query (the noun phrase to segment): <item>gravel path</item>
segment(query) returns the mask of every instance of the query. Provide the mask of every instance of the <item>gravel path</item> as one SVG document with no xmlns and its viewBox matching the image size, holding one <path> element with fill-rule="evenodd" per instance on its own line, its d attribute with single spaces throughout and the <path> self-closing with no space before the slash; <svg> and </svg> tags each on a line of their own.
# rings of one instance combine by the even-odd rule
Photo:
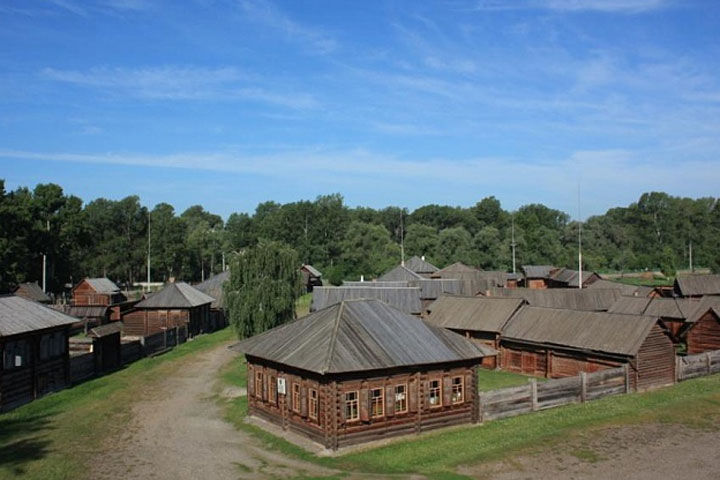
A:
<svg viewBox="0 0 720 480">
<path fill-rule="evenodd" d="M 280 453 L 266 450 L 259 446 L 255 439 L 224 421 L 219 408 L 211 397 L 218 370 L 236 356 L 224 346 L 201 353 L 182 363 L 174 373 L 157 385 L 134 405 L 132 419 L 125 431 L 111 439 L 111 448 L 95 463 L 91 478 L 104 479 L 130 478 L 187 480 L 196 479 L 243 479 L 288 478 L 296 475 L 325 476 L 335 473 L 316 465 L 289 458 Z"/>
</svg>

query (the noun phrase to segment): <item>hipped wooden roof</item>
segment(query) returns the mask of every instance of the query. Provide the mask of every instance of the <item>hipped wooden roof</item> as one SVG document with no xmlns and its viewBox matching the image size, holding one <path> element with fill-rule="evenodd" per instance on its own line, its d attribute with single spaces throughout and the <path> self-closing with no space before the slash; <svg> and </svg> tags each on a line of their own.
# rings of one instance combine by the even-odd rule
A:
<svg viewBox="0 0 720 480">
<path fill-rule="evenodd" d="M 136 308 L 193 308 L 198 306 L 212 303 L 214 298 L 183 282 L 178 282 L 168 284 L 161 290 L 153 294 L 147 298 L 136 304 Z"/>
<path fill-rule="evenodd" d="M 498 354 L 492 349 L 477 345 L 459 335 L 416 318 L 377 300 L 349 300 L 332 306 L 285 325 L 280 326 L 234 345 L 232 349 L 252 356 L 320 374 L 330 374 L 366 371 L 408 366 L 438 364 L 456 361 L 479 359 L 485 356 Z"/>
<path fill-rule="evenodd" d="M 301 270 L 304 269 L 314 276 L 320 278 L 322 275 L 322 273 L 311 265 L 307 264 L 306 264 L 301 267 Z"/>
<path fill-rule="evenodd" d="M 532 306 L 587 311 L 606 311 L 613 306 L 621 295 L 620 291 L 615 289 L 576 289 L 572 288 L 562 289 L 502 289 L 498 288 L 490 291 L 490 296 L 500 296 L 514 298 L 523 298 Z"/>
<path fill-rule="evenodd" d="M 613 281 L 604 279 L 599 279 L 583 288 L 594 289 L 615 289 L 620 291 L 622 295 L 626 296 L 647 297 L 654 289 L 650 287 L 631 285 Z"/>
<path fill-rule="evenodd" d="M 14 291 L 16 295 L 25 297 L 27 299 L 42 303 L 47 303 L 52 302 L 50 298 L 42 289 L 37 282 L 26 282 L 28 283 L 23 283 L 17 286 Z"/>
<path fill-rule="evenodd" d="M 59 327 L 74 324 L 77 319 L 37 302 L 13 295 L 8 295 L 4 296 L 0 296 L 0 337 L 4 337 L 55 327 Z"/>
<path fill-rule="evenodd" d="M 503 340 L 514 340 L 538 344 L 545 344 L 597 352 L 630 356 L 636 355 L 640 347 L 652 328 L 658 321 L 658 317 L 556 309 L 525 306 L 508 322 L 502 333 Z"/>
<path fill-rule="evenodd" d="M 377 281 L 410 281 L 422 279 L 423 277 L 404 266 L 399 265 L 377 278 Z"/>
<path fill-rule="evenodd" d="M 88 337 L 93 338 L 100 338 L 104 337 L 118 333 L 122 333 L 123 327 L 123 322 L 118 321 L 107 324 L 95 327 L 90 330 L 87 334 Z"/>
<path fill-rule="evenodd" d="M 463 273 L 472 273 L 481 271 L 469 266 L 461 262 L 456 262 L 444 268 L 439 270 L 433 274 L 433 277 L 446 278 L 455 278 L 448 275 L 454 274 Z"/>
<path fill-rule="evenodd" d="M 523 299 L 511 298 L 485 297 L 442 296 L 428 307 L 430 314 L 427 321 L 440 327 L 455 329 L 499 333 L 505 325 L 525 302 Z"/>
<path fill-rule="evenodd" d="M 677 277 L 674 284 L 676 292 L 682 296 L 720 295 L 720 275 L 692 275 L 686 276 Z"/>
<path fill-rule="evenodd" d="M 412 256 L 409 260 L 405 261 L 405 267 L 406 267 L 416 273 L 420 274 L 424 273 L 429 274 L 436 272 L 439 270 L 436 266 L 417 256 Z"/>
<path fill-rule="evenodd" d="M 210 306 L 213 308 L 220 309 L 225 308 L 224 295 L 224 289 L 223 287 L 224 283 L 230 279 L 230 270 L 225 271 L 215 275 L 194 287 L 201 292 L 213 298 L 214 299 Z"/>
<path fill-rule="evenodd" d="M 561 268 L 551 273 L 549 278 L 554 281 L 566 284 L 569 287 L 579 287 L 580 271 L 565 268 Z M 582 280 L 583 286 L 592 276 L 597 275 L 593 272 L 583 271 L 582 276 Z"/>
<path fill-rule="evenodd" d="M 311 311 L 318 311 L 346 300 L 365 299 L 378 299 L 408 314 L 422 314 L 421 289 L 416 287 L 374 287 L 370 286 L 362 287 L 342 287 L 316 287 L 313 291 L 313 297 L 311 307 Z"/>
<path fill-rule="evenodd" d="M 534 278 L 541 278 L 546 279 L 550 277 L 550 273 L 558 269 L 557 267 L 549 265 L 523 265 L 522 268 L 525 278 L 531 279 Z"/>
</svg>

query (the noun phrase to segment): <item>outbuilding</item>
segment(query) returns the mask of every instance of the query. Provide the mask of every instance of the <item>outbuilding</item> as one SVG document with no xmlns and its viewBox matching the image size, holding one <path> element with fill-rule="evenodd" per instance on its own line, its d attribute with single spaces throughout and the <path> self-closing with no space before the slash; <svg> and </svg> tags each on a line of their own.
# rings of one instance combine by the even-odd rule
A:
<svg viewBox="0 0 720 480">
<path fill-rule="evenodd" d="M 483 357 L 494 352 L 487 348 L 473 343 L 459 335 L 416 318 L 377 300 L 349 300 L 332 306 L 239 343 L 232 348 L 247 355 L 248 413 L 304 435 L 330 449 L 403 434 L 418 433 L 444 426 L 478 422 L 477 368 Z"/>
<path fill-rule="evenodd" d="M 720 350 L 720 296 L 706 296 L 697 305 L 694 312 L 687 318 L 685 330 L 680 334 L 687 345 L 687 354 L 693 354 L 702 353 L 707 351 Z"/>
<path fill-rule="evenodd" d="M 551 273 L 559 269 L 558 268 L 550 265 L 522 265 L 523 277 L 523 287 L 530 289 L 543 289 L 548 288 L 549 280 Z"/>
<path fill-rule="evenodd" d="M 77 306 L 108 306 L 118 304 L 127 300 L 116 284 L 107 278 L 85 278 L 72 288 L 72 305 Z"/>
<path fill-rule="evenodd" d="M 680 333 L 684 330 L 687 320 L 699 305 L 698 301 L 694 299 L 690 299 L 673 297 L 669 298 L 659 297 L 620 297 L 617 301 L 607 312 L 614 313 L 651 316 L 660 318 L 675 344 L 681 343 Z"/>
<path fill-rule="evenodd" d="M 580 289 L 572 288 L 540 289 L 531 289 L 523 288 L 517 289 L 495 288 L 487 292 L 487 296 L 496 297 L 522 298 L 531 306 L 564 309 L 590 311 L 606 311 L 614 305 L 621 296 L 621 291 L 614 289 Z"/>
<path fill-rule="evenodd" d="M 430 278 L 430 276 L 439 270 L 439 268 L 427 261 L 424 256 L 420 257 L 414 256 L 404 262 L 404 266 L 414 272 L 426 278 Z"/>
<path fill-rule="evenodd" d="M 210 332 L 227 326 L 226 307 L 225 300 L 224 287 L 230 278 L 230 270 L 225 271 L 215 275 L 195 286 L 196 289 L 206 294 L 214 299 L 210 306 L 209 322 L 210 326 Z"/>
<path fill-rule="evenodd" d="M 27 282 L 19 285 L 14 289 L 13 294 L 39 303 L 47 304 L 51 303 L 51 299 L 36 282 Z"/>
<path fill-rule="evenodd" d="M 720 295 L 720 275 L 689 275 L 687 276 L 680 276 L 675 279 L 673 291 L 676 296 L 685 297 L 691 297 L 698 298 L 707 295 Z"/>
<path fill-rule="evenodd" d="M 322 286 L 323 284 L 322 277 L 322 273 L 311 265 L 305 264 L 300 268 L 300 272 L 302 277 L 303 285 L 307 294 L 313 291 L 315 287 Z"/>
</svg>

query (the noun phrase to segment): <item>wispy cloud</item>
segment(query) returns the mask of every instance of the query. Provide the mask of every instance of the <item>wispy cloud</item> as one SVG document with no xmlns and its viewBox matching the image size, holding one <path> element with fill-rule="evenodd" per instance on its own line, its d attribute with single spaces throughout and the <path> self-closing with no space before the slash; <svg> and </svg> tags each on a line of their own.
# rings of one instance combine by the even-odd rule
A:
<svg viewBox="0 0 720 480">
<path fill-rule="evenodd" d="M 61 70 L 47 67 L 40 73 L 48 79 L 84 87 L 90 87 L 113 93 L 143 99 L 158 100 L 239 100 L 259 102 L 296 109 L 314 108 L 319 104 L 312 95 L 300 92 L 279 92 L 256 86 L 257 79 L 232 67 L 215 68 L 166 66 L 131 69 L 121 68 L 95 68 L 85 71 Z"/>
<path fill-rule="evenodd" d="M 50 3 L 67 11 L 77 15 L 83 16 L 87 16 L 87 10 L 78 4 L 71 0 L 49 0 Z"/>
<path fill-rule="evenodd" d="M 609 13 L 640 13 L 670 6 L 672 2 L 667 0 L 481 0 L 475 5 L 475 10 L 492 11 L 538 9 L 542 9 L 563 12 L 593 11 Z"/>
<path fill-rule="evenodd" d="M 335 51 L 338 47 L 337 41 L 319 28 L 307 26 L 292 19 L 268 0 L 240 0 L 240 6 L 249 18 L 269 28 L 279 31 L 290 41 L 298 43 L 309 52 L 315 54 L 327 54 Z"/>
</svg>

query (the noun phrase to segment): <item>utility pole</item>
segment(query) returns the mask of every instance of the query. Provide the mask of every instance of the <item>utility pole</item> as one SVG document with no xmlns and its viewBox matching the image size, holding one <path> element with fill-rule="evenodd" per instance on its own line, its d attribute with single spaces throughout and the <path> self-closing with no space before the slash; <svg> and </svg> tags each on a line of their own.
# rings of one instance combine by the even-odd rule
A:
<svg viewBox="0 0 720 480">
<path fill-rule="evenodd" d="M 400 226 L 401 232 L 400 230 L 401 242 L 401 265 L 403 266 L 405 265 L 404 260 L 404 228 L 403 211 L 401 207 L 400 218 Z"/>
<path fill-rule="evenodd" d="M 690 239 L 689 244 L 689 268 L 692 274 L 693 272 L 694 274 L 693 261 L 693 257 L 692 242 Z"/>
<path fill-rule="evenodd" d="M 582 223 L 581 219 L 580 198 L 580 184 L 578 181 L 578 256 L 579 274 L 579 278 L 578 282 L 579 284 L 578 288 L 581 289 L 583 288 L 583 278 L 582 255 Z"/>
<path fill-rule="evenodd" d="M 516 272 L 516 246 L 514 230 L 514 212 L 511 217 L 511 237 L 512 259 L 512 269 L 514 275 Z"/>
<path fill-rule="evenodd" d="M 43 267 L 42 276 L 43 292 L 47 292 L 46 284 L 47 268 L 47 246 L 46 244 L 45 251 L 43 254 Z M 48 233 L 50 230 L 50 223 L 48 218 L 46 221 L 46 227 Z"/>
<path fill-rule="evenodd" d="M 151 215 L 148 210 L 148 241 L 147 264 L 147 288 L 150 292 L 151 272 L 151 222 L 150 224 Z"/>
</svg>

